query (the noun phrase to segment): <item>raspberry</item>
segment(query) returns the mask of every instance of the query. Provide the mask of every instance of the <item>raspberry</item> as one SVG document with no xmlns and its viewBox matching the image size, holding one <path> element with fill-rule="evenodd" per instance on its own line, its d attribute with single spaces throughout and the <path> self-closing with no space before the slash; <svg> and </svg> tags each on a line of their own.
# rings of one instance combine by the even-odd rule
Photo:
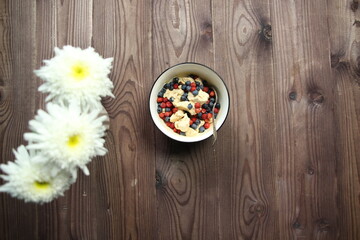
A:
<svg viewBox="0 0 360 240">
<path fill-rule="evenodd" d="M 207 130 L 210 126 L 210 123 L 205 123 L 204 126 Z"/>
<path fill-rule="evenodd" d="M 157 100 L 158 104 L 159 103 L 163 102 L 163 98 L 162 97 L 158 97 Z"/>
<path fill-rule="evenodd" d="M 196 103 L 195 104 L 195 108 L 200 108 L 201 106 L 202 105 L 198 102 Z"/>
</svg>

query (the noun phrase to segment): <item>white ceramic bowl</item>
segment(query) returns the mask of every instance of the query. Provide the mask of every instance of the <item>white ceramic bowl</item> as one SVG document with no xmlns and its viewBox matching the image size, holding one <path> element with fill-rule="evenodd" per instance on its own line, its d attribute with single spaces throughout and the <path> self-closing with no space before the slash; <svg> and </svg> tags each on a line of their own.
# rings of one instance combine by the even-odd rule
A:
<svg viewBox="0 0 360 240">
<path fill-rule="evenodd" d="M 215 71 L 208 67 L 204 65 L 197 63 L 185 62 L 187 63 L 181 63 L 173 66 L 164 71 L 157 79 L 154 84 L 151 91 L 150 96 L 149 103 L 151 116 L 155 124 L 159 130 L 169 137 L 175 140 L 182 142 L 196 142 L 209 138 L 213 133 L 213 129 L 212 127 L 208 129 L 203 133 L 193 137 L 187 136 L 183 136 L 174 132 L 165 123 L 159 116 L 157 112 L 157 95 L 162 88 L 164 84 L 171 81 L 174 77 L 185 76 L 192 74 L 199 76 L 202 79 L 207 81 L 209 86 L 216 89 L 217 95 L 217 101 L 222 105 L 215 121 L 215 126 L 217 130 L 222 126 L 227 117 L 229 109 L 229 96 L 227 88 L 224 82 L 221 78 Z"/>
</svg>

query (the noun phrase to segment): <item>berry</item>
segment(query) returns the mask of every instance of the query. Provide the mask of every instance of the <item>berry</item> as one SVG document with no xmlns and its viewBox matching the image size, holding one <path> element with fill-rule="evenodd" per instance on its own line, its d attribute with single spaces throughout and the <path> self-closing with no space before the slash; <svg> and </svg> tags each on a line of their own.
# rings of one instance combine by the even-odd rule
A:
<svg viewBox="0 0 360 240">
<path fill-rule="evenodd" d="M 197 127 L 197 126 L 194 122 L 191 126 L 191 128 L 196 129 Z"/>
<path fill-rule="evenodd" d="M 190 77 L 194 79 L 198 78 L 198 76 L 193 74 L 189 74 L 189 78 Z"/>
<path fill-rule="evenodd" d="M 204 120 L 207 119 L 207 115 L 208 114 L 204 113 L 201 118 Z"/>
<path fill-rule="evenodd" d="M 198 119 L 197 118 L 195 122 L 198 126 L 200 124 L 200 120 Z"/>
<path fill-rule="evenodd" d="M 196 108 L 195 111 L 196 113 L 200 113 L 201 111 L 201 109 L 200 108 Z"/>
<path fill-rule="evenodd" d="M 186 87 L 185 83 L 184 85 L 181 85 L 181 89 L 185 91 Z"/>
<path fill-rule="evenodd" d="M 212 97 L 215 96 L 215 92 L 213 91 L 212 91 L 208 94 Z"/>
<path fill-rule="evenodd" d="M 208 119 L 211 119 L 213 117 L 212 113 L 208 113 L 207 116 Z"/>
<path fill-rule="evenodd" d="M 201 133 L 205 131 L 204 125 L 203 127 L 202 125 L 199 129 L 200 134 Z"/>
<path fill-rule="evenodd" d="M 202 108 L 207 108 L 208 106 L 208 104 L 204 104 L 203 103 Z"/>
<path fill-rule="evenodd" d="M 178 108 L 173 108 L 172 111 L 174 113 L 176 113 L 178 110 Z"/>
<path fill-rule="evenodd" d="M 196 87 L 191 87 L 190 91 L 193 92 L 196 90 Z"/>
<path fill-rule="evenodd" d="M 166 103 L 168 100 L 168 98 L 163 98 L 163 102 Z"/>
<path fill-rule="evenodd" d="M 173 82 L 176 83 L 178 83 L 179 79 L 180 78 L 176 77 L 174 79 L 173 77 Z"/>
<path fill-rule="evenodd" d="M 169 117 L 171 114 L 171 112 L 165 112 L 165 117 Z"/>
<path fill-rule="evenodd" d="M 196 83 L 195 82 L 191 82 L 190 86 L 192 87 L 196 87 Z"/>
<path fill-rule="evenodd" d="M 198 117 L 201 118 L 202 118 L 202 114 L 203 114 L 201 111 L 199 114 L 198 112 Z"/>
<path fill-rule="evenodd" d="M 180 132 L 179 134 L 183 136 L 186 136 L 185 132 Z"/>
<path fill-rule="evenodd" d="M 166 106 L 165 102 L 162 102 L 160 106 L 161 108 L 165 108 Z"/>
<path fill-rule="evenodd" d="M 191 86 L 186 86 L 186 91 L 190 91 L 191 90 Z"/>
<path fill-rule="evenodd" d="M 219 111 L 219 109 L 218 108 L 214 108 L 214 112 L 216 115 Z"/>
<path fill-rule="evenodd" d="M 175 124 L 173 123 L 171 123 L 170 126 L 170 128 L 174 129 L 175 128 Z"/>
<path fill-rule="evenodd" d="M 200 86 L 201 83 L 199 81 L 195 81 L 196 85 L 196 86 Z"/>
<path fill-rule="evenodd" d="M 213 98 L 210 98 L 210 102 L 215 102 L 215 98 L 211 97 Z"/>
<path fill-rule="evenodd" d="M 165 108 L 166 113 L 167 112 L 170 112 L 171 110 L 171 108 Z"/>
<path fill-rule="evenodd" d="M 186 96 L 182 95 L 180 99 L 182 101 L 186 101 L 187 100 Z"/>
<path fill-rule="evenodd" d="M 190 127 L 193 123 L 193 121 L 191 119 L 189 122 Z"/>
<path fill-rule="evenodd" d="M 174 98 L 172 97 L 170 97 L 169 101 L 172 102 L 174 101 Z"/>
<path fill-rule="evenodd" d="M 170 121 L 170 117 L 165 117 L 165 121 L 168 122 Z"/>
<path fill-rule="evenodd" d="M 206 113 L 206 109 L 202 109 L 201 111 L 202 113 Z"/>
<path fill-rule="evenodd" d="M 203 90 L 204 92 L 208 92 L 209 90 L 209 88 L 208 87 L 204 87 Z"/>
<path fill-rule="evenodd" d="M 169 108 L 173 107 L 172 106 L 172 104 L 169 100 L 167 103 L 166 101 L 166 106 Z"/>
<path fill-rule="evenodd" d="M 191 119 L 194 123 L 195 122 L 198 120 L 196 117 L 192 117 Z"/>
<path fill-rule="evenodd" d="M 187 107 L 188 107 L 189 110 L 193 108 L 192 104 L 190 102 Z"/>
<path fill-rule="evenodd" d="M 162 97 L 158 97 L 157 100 L 158 104 L 159 103 L 163 102 L 163 98 Z"/>
<path fill-rule="evenodd" d="M 194 96 L 198 95 L 199 91 L 198 93 L 198 90 L 195 90 L 192 92 Z"/>
<path fill-rule="evenodd" d="M 178 89 L 178 85 L 179 86 L 176 82 L 176 84 L 174 84 L 173 88 L 176 89 Z"/>
<path fill-rule="evenodd" d="M 160 118 L 164 118 L 165 116 L 165 114 L 164 113 L 160 113 L 159 116 Z"/>
<path fill-rule="evenodd" d="M 220 103 L 218 103 L 214 106 L 219 109 L 220 107 Z"/>
<path fill-rule="evenodd" d="M 194 106 L 196 107 L 194 108 L 200 108 L 201 106 L 202 105 L 198 102 L 197 103 L 196 102 Z"/>
<path fill-rule="evenodd" d="M 207 130 L 210 126 L 210 123 L 205 123 L 204 126 Z"/>
<path fill-rule="evenodd" d="M 172 85 L 170 85 L 169 90 L 173 90 L 174 88 L 174 86 Z"/>
<path fill-rule="evenodd" d="M 185 85 L 186 84 L 188 86 L 190 86 L 191 82 L 190 81 L 186 81 Z"/>
<path fill-rule="evenodd" d="M 179 131 L 175 128 L 173 128 L 173 131 L 176 133 Z"/>
<path fill-rule="evenodd" d="M 161 113 L 162 112 L 162 108 L 160 107 L 158 107 L 157 110 L 158 113 Z"/>
<path fill-rule="evenodd" d="M 211 103 L 210 101 L 209 106 L 211 109 L 214 105 L 214 103 L 212 102 Z"/>
</svg>

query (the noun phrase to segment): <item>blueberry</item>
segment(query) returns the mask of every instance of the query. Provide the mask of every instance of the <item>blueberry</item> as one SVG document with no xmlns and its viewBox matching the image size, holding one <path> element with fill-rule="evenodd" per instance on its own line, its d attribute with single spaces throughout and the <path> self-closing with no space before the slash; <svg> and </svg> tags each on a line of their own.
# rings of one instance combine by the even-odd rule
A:
<svg viewBox="0 0 360 240">
<path fill-rule="evenodd" d="M 166 113 L 167 112 L 170 112 L 171 110 L 171 108 L 165 108 Z"/>
<path fill-rule="evenodd" d="M 218 103 L 214 106 L 219 109 L 220 107 L 220 103 Z"/>
<path fill-rule="evenodd" d="M 212 108 L 214 104 L 213 102 L 210 102 L 209 105 L 210 108 Z"/>
<path fill-rule="evenodd" d="M 200 120 L 198 119 L 194 122 L 198 125 L 200 124 Z"/>
<path fill-rule="evenodd" d="M 191 82 L 190 81 L 186 81 L 186 85 L 189 86 L 190 86 Z"/>
<path fill-rule="evenodd" d="M 186 89 L 188 91 L 192 90 L 191 89 L 191 86 L 187 86 Z"/>
<path fill-rule="evenodd" d="M 160 91 L 157 96 L 159 97 L 163 97 L 164 93 Z"/>
<path fill-rule="evenodd" d="M 213 98 L 210 98 L 210 102 L 215 102 L 215 98 L 211 97 Z"/>
<path fill-rule="evenodd" d="M 202 125 L 199 129 L 200 134 L 201 133 L 205 131 L 205 129 Z"/>
<path fill-rule="evenodd" d="M 185 85 L 181 85 L 181 89 L 184 90 L 186 89 L 186 85 L 184 84 Z"/>
<path fill-rule="evenodd" d="M 202 112 L 199 112 L 198 115 L 199 118 L 203 117 L 202 116 Z"/>
<path fill-rule="evenodd" d="M 187 98 L 188 94 L 187 91 L 186 93 L 185 91 L 184 96 L 186 96 Z"/>
<path fill-rule="evenodd" d="M 199 86 L 202 91 L 204 87 L 203 85 L 202 85 Z"/>
<path fill-rule="evenodd" d="M 170 117 L 165 117 L 165 121 L 168 122 L 170 121 Z"/>
<path fill-rule="evenodd" d="M 217 116 L 217 113 L 215 113 L 214 116 L 215 120 Z"/>
<path fill-rule="evenodd" d="M 207 80 L 203 80 L 203 84 L 206 85 L 207 85 Z"/>
<path fill-rule="evenodd" d="M 208 106 L 208 104 L 204 104 L 203 103 L 202 108 L 207 108 Z"/>
<path fill-rule="evenodd" d="M 192 109 L 193 107 L 191 103 L 189 103 L 187 107 L 189 108 L 187 109 Z"/>
<path fill-rule="evenodd" d="M 157 112 L 160 113 L 162 112 L 162 108 L 157 108 Z"/>
<path fill-rule="evenodd" d="M 200 86 L 200 82 L 198 81 L 196 81 L 196 86 Z"/>
<path fill-rule="evenodd" d="M 178 83 L 179 79 L 180 78 L 176 77 L 174 79 L 173 77 L 173 82 L 176 83 Z"/>
<path fill-rule="evenodd" d="M 200 86 L 197 86 L 196 89 L 198 91 L 201 89 Z"/>
<path fill-rule="evenodd" d="M 174 101 L 174 97 L 170 97 L 169 101 L 172 102 Z"/>
<path fill-rule="evenodd" d="M 182 101 L 186 101 L 187 100 L 186 96 L 182 95 L 180 99 Z"/>
<path fill-rule="evenodd" d="M 180 135 L 185 136 L 186 136 L 185 132 L 180 132 Z"/>
<path fill-rule="evenodd" d="M 193 123 L 191 126 L 191 128 L 196 129 L 197 128 L 197 124 Z"/>
<path fill-rule="evenodd" d="M 197 76 L 193 74 L 189 74 L 188 76 L 194 79 L 198 78 L 197 77 Z"/>
<path fill-rule="evenodd" d="M 170 85 L 169 83 L 166 83 L 164 86 L 165 89 L 169 89 Z"/>
<path fill-rule="evenodd" d="M 170 85 L 169 88 L 169 90 L 173 90 L 174 89 L 173 85 Z"/>
<path fill-rule="evenodd" d="M 198 90 L 195 90 L 192 92 L 194 96 L 198 95 L 199 91 L 198 93 Z"/>
<path fill-rule="evenodd" d="M 167 91 L 165 90 L 167 89 L 163 88 L 162 87 L 161 92 L 165 93 Z"/>
<path fill-rule="evenodd" d="M 211 112 L 213 110 L 209 107 L 207 107 L 206 110 L 207 112 Z"/>
</svg>

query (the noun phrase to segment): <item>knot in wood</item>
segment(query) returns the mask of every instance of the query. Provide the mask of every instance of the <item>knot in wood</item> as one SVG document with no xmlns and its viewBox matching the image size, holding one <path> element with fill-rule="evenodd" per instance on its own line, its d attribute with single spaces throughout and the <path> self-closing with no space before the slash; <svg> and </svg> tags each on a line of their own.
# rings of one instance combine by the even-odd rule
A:
<svg viewBox="0 0 360 240">
<path fill-rule="evenodd" d="M 272 42 L 272 29 L 271 25 L 265 25 L 262 27 L 261 34 L 262 36 L 265 40 L 270 42 L 271 40 Z"/>
<path fill-rule="evenodd" d="M 330 225 L 329 221 L 323 218 L 319 219 L 317 222 L 317 226 L 320 232 L 326 232 L 330 230 Z"/>
<path fill-rule="evenodd" d="M 340 60 L 339 56 L 331 54 L 331 68 L 336 68 L 338 65 L 340 61 Z"/>
<path fill-rule="evenodd" d="M 201 34 L 202 38 L 203 38 L 208 41 L 212 42 L 213 40 L 213 31 L 212 24 L 208 22 L 206 22 L 202 24 L 201 28 L 202 30 L 201 29 Z"/>
<path fill-rule="evenodd" d="M 289 94 L 289 99 L 294 101 L 294 99 L 295 101 L 297 97 L 297 93 L 295 91 L 291 91 Z"/>
<path fill-rule="evenodd" d="M 295 229 L 299 229 L 301 226 L 301 225 L 298 221 L 297 219 L 293 224 L 293 228 Z"/>
<path fill-rule="evenodd" d="M 312 167 L 308 167 L 307 172 L 309 175 L 314 175 L 315 171 Z"/>
<path fill-rule="evenodd" d="M 157 170 L 155 176 L 156 188 L 160 188 L 163 184 L 163 180 L 159 172 Z"/>
<path fill-rule="evenodd" d="M 311 102 L 316 103 L 314 104 L 319 104 L 323 103 L 324 99 L 324 97 L 321 93 L 317 92 L 310 92 L 310 98 Z"/>
</svg>

